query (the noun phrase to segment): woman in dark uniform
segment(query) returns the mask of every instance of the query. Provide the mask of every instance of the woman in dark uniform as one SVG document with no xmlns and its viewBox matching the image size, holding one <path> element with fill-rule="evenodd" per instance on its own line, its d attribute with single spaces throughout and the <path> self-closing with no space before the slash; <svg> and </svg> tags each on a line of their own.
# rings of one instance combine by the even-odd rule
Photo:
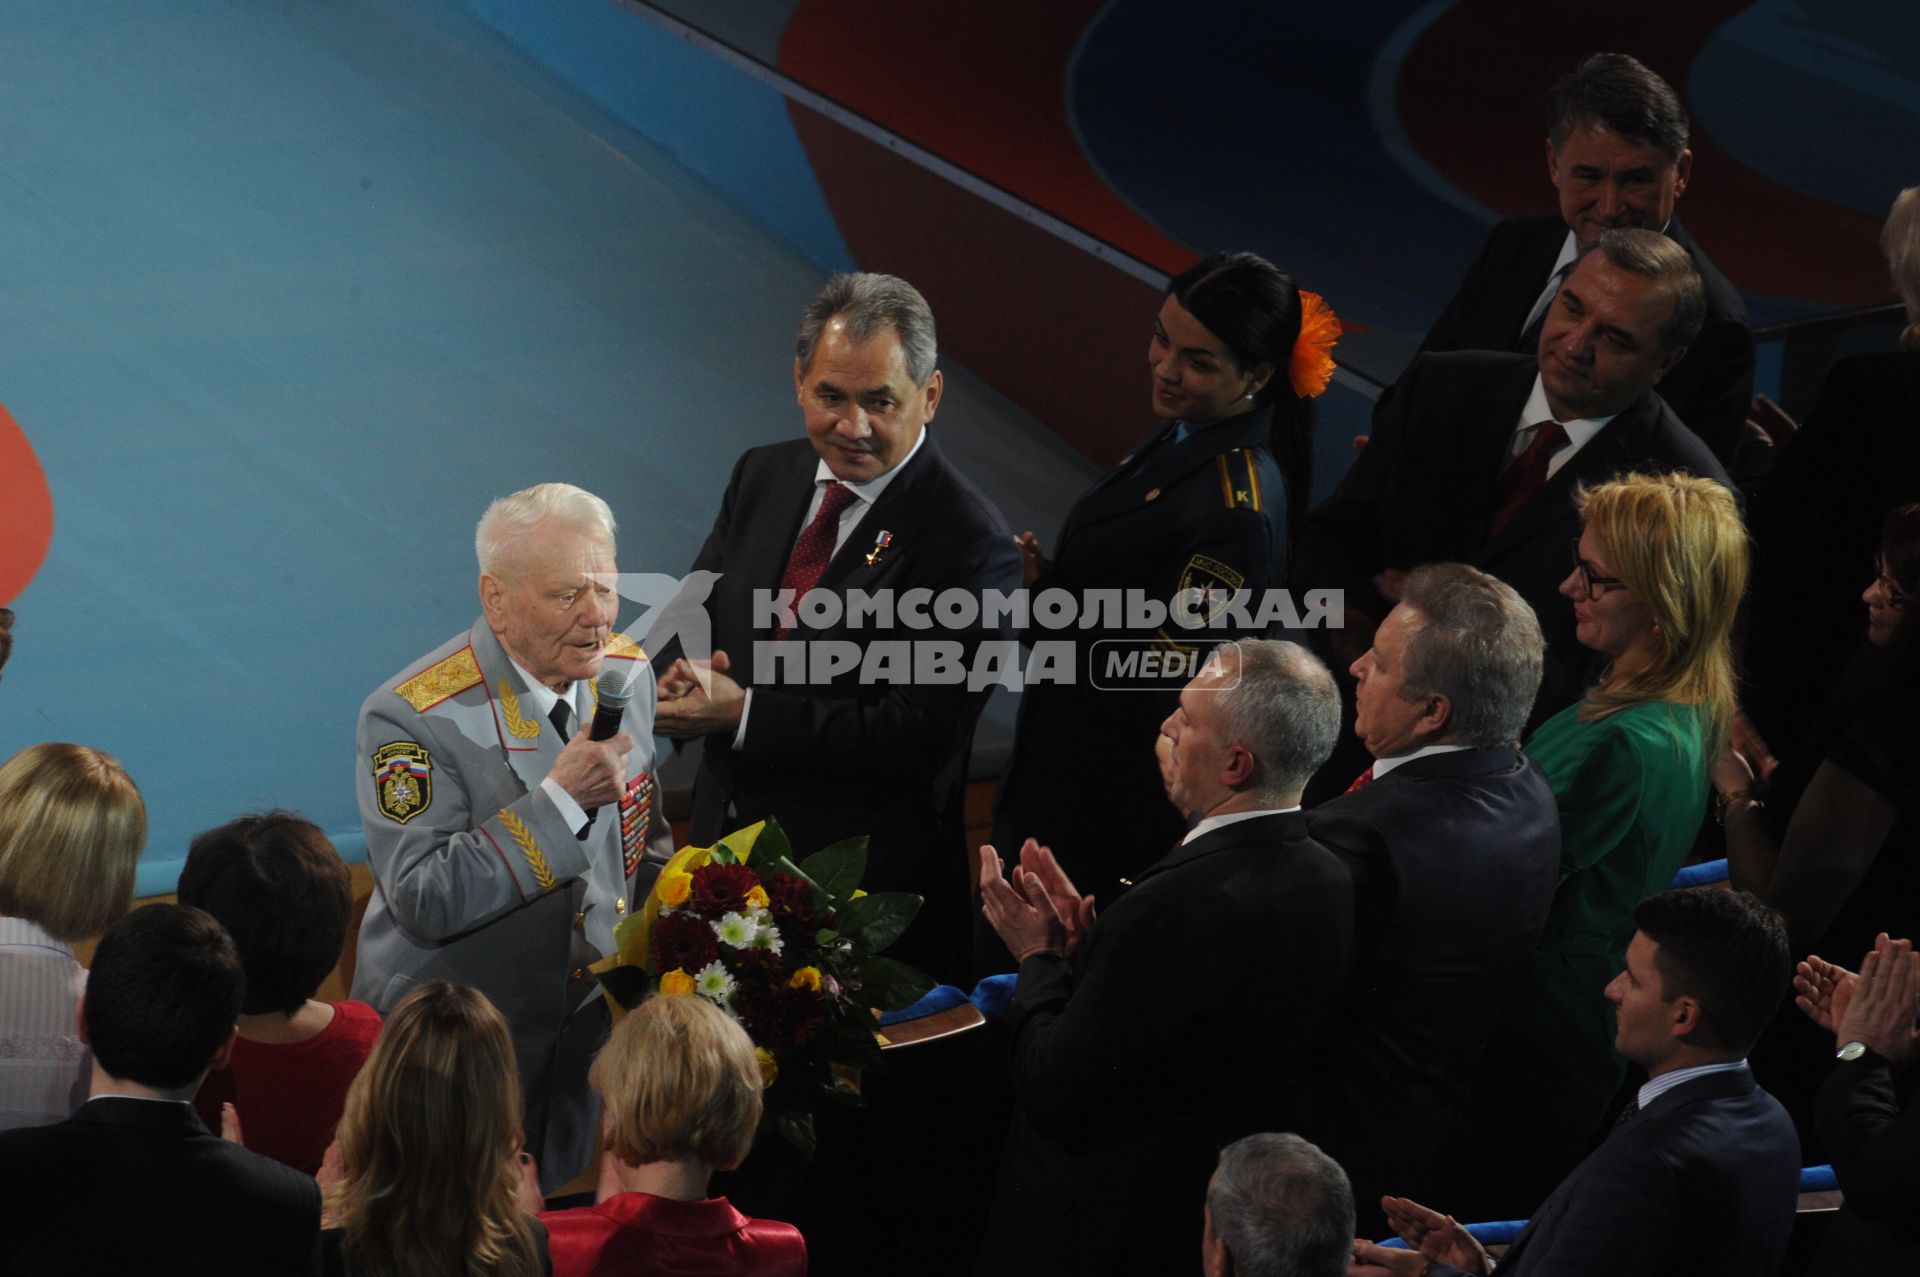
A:
<svg viewBox="0 0 1920 1277">
<path fill-rule="evenodd" d="M 995 802 L 995 845 L 1010 856 L 1030 837 L 1055 850 L 1082 890 L 1105 900 L 1181 838 L 1187 821 L 1165 798 L 1155 759 L 1155 740 L 1182 687 L 1213 644 L 1248 629 L 1221 606 L 1232 591 L 1249 591 L 1248 613 L 1256 612 L 1262 592 L 1284 583 L 1290 539 L 1307 505 L 1312 447 L 1311 399 L 1325 389 L 1338 322 L 1315 294 L 1301 292 L 1287 275 L 1251 252 L 1209 255 L 1175 279 L 1154 323 L 1149 349 L 1150 407 L 1160 424 L 1073 506 L 1050 561 L 1031 531 L 1020 536 L 1030 599 L 1049 589 L 1067 590 L 1085 611 L 1097 591 L 1131 592 L 1164 605 L 1183 601 L 1206 623 L 1189 630 L 1170 617 L 1158 624 L 1048 630 L 1035 620 L 1024 637 L 1033 644 L 1065 641 L 1075 647 L 1074 682 L 1032 683 L 1023 693 L 1016 744 Z M 1162 676 L 1147 676 L 1148 654 Z"/>
</svg>

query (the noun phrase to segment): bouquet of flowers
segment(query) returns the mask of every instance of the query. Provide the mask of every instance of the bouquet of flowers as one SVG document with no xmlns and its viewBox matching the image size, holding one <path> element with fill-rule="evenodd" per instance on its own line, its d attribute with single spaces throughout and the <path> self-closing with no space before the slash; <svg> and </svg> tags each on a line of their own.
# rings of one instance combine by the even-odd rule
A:
<svg viewBox="0 0 1920 1277">
<path fill-rule="evenodd" d="M 617 1017 L 648 996 L 700 996 L 726 1009 L 754 1040 L 765 1088 L 765 1121 L 807 1156 L 814 1150 L 814 1103 L 822 1096 L 858 1105 L 855 1071 L 880 1064 L 876 1014 L 908 1006 L 934 986 L 931 976 L 880 954 L 904 932 L 923 902 L 910 893 L 867 893 L 857 888 L 868 858 L 865 836 L 837 843 L 794 864 L 787 838 L 772 819 L 727 836 L 710 848 L 682 848 L 662 870 L 642 908 L 615 928 L 617 952 L 594 967 Z"/>
</svg>

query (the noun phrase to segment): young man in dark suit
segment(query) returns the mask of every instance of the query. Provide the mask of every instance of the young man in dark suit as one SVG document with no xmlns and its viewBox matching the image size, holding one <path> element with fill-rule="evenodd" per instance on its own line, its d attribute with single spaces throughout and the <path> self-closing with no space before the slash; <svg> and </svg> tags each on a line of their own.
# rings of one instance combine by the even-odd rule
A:
<svg viewBox="0 0 1920 1277">
<path fill-rule="evenodd" d="M 26 1273 L 208 1274 L 302 1274 L 312 1270 L 320 1197 L 314 1180 L 208 1132 L 193 1110 L 192 1097 L 209 1069 L 223 1066 L 234 1040 L 245 977 L 233 943 L 217 922 L 199 909 L 160 904 L 133 912 L 109 930 L 98 946 L 80 1013 L 80 1033 L 95 1052 L 90 1098 L 71 1118 L 55 1125 L 0 1133 L 0 1202 L 5 1202 L 6 1224 L 0 1227 L 0 1271 Z"/>
<path fill-rule="evenodd" d="M 1793 966 L 1783 920 L 1751 895 L 1710 887 L 1663 891 L 1640 902 L 1625 968 L 1605 989 L 1617 1012 L 1616 1048 L 1649 1075 L 1611 1134 L 1548 1197 L 1497 1264 L 1455 1220 L 1402 1197 L 1382 1202 L 1390 1223 L 1412 1249 L 1396 1251 L 1356 1241 L 1354 1277 L 1397 1277 L 1404 1274 L 1593 1277 L 1745 1277 L 1777 1271 L 1785 1253 L 1797 1203 L 1800 1151 L 1796 1130 L 1780 1104 L 1757 1086 L 1744 1057 L 1787 989 Z"/>
<path fill-rule="evenodd" d="M 1367 652 L 1355 662 L 1356 732 L 1374 761 L 1344 793 L 1308 812 L 1308 832 L 1347 863 L 1356 883 L 1356 963 L 1349 1000 L 1322 1043 L 1307 1134 L 1341 1163 L 1353 1180 L 1362 1233 L 1379 1233 L 1383 1192 L 1434 1197 L 1455 1179 L 1466 1142 L 1474 1070 L 1495 1016 L 1527 967 L 1551 907 L 1559 874 L 1560 832 L 1554 796 L 1538 766 L 1516 744 L 1542 676 L 1543 640 L 1533 611 L 1509 586 L 1465 564 L 1438 564 L 1414 570 Z"/>
<path fill-rule="evenodd" d="M 1183 839 L 1094 920 L 1092 898 L 1078 893 L 1049 852 L 1028 840 L 1009 881 L 993 848 L 982 849 L 981 889 L 987 917 L 1021 966 L 1006 1022 L 1017 1105 L 1006 1143 L 979 1273 L 1063 1275 L 1191 1271 L 1193 1227 L 1219 1147 L 1249 1133 L 1292 1128 L 1311 1050 L 1347 982 L 1352 950 L 1352 884 L 1338 860 L 1308 836 L 1299 805 L 1300 787 L 1329 751 L 1338 728 L 1338 696 L 1330 674 L 1306 649 L 1290 643 L 1247 641 L 1222 645 L 1214 662 L 1187 684 L 1163 729 L 1163 763 L 1169 798 L 1200 820 Z"/>
<path fill-rule="evenodd" d="M 1548 100 L 1547 170 L 1558 199 L 1558 213 L 1508 218 L 1497 224 L 1459 289 L 1421 344 L 1422 353 L 1479 349 L 1532 353 L 1546 309 L 1578 252 L 1608 229 L 1641 228 L 1665 234 L 1687 254 L 1703 282 L 1706 311 L 1700 331 L 1662 384 L 1662 397 L 1723 461 L 1731 461 L 1752 399 L 1754 344 L 1743 300 L 1683 227 L 1674 211 L 1692 176 L 1688 118 L 1678 95 L 1661 77 L 1627 54 L 1593 54 L 1556 85 Z"/>
<path fill-rule="evenodd" d="M 941 398 L 933 315 L 918 291 L 895 276 L 836 275 L 807 308 L 799 332 L 793 378 L 807 438 L 750 450 L 737 462 L 715 524 L 693 568 L 722 574 L 706 602 L 714 649 L 710 669 L 687 662 L 704 654 L 668 649 L 655 726 L 662 736 L 705 741 L 695 788 L 691 839 L 702 845 L 741 825 L 776 816 L 800 855 L 852 836 L 870 836 L 866 889 L 917 891 L 927 903 L 893 953 L 948 978 L 964 968 L 971 934 L 961 808 L 973 726 L 990 688 L 968 681 L 966 667 L 983 639 L 1011 633 L 981 613 L 942 613 L 935 600 L 981 603 L 988 590 L 1008 594 L 1021 586 L 1020 556 L 1000 512 L 946 461 L 927 432 Z M 937 643 L 959 658 L 959 678 L 917 664 Z M 887 600 L 884 613 L 857 613 L 855 593 Z M 880 668 L 888 653 L 907 659 Z"/>
</svg>

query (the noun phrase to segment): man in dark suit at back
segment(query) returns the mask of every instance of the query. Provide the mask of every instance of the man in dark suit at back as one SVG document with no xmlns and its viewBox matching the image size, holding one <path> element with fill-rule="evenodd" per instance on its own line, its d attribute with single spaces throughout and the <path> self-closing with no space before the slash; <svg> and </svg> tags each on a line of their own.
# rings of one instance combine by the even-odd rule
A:
<svg viewBox="0 0 1920 1277">
<path fill-rule="evenodd" d="M 1590 56 L 1556 84 L 1548 99 L 1547 170 L 1559 200 L 1559 213 L 1508 218 L 1498 223 L 1455 295 L 1420 345 L 1423 352 L 1476 349 L 1533 352 L 1546 311 L 1579 251 L 1608 229 L 1641 228 L 1663 233 L 1688 253 L 1702 281 L 1707 308 L 1699 333 L 1662 383 L 1661 396 L 1724 462 L 1732 459 L 1753 394 L 1754 343 L 1742 297 L 1705 255 L 1674 213 L 1692 175 L 1688 117 L 1677 93 L 1657 74 L 1627 54 L 1601 53 Z"/>
<path fill-rule="evenodd" d="M 751 449 L 737 462 L 715 524 L 693 567 L 722 574 L 706 602 L 715 650 L 703 684 L 687 660 L 663 663 L 655 730 L 673 739 L 705 738 L 690 832 L 694 844 L 707 844 L 737 826 L 776 816 L 801 856 L 847 837 L 870 836 L 866 889 L 917 891 L 927 904 L 893 953 L 947 979 L 964 968 L 971 937 L 962 804 L 973 727 L 990 689 L 968 680 L 968 662 L 984 637 L 1009 635 L 1004 623 L 990 625 L 980 604 L 988 590 L 1010 595 L 1021 583 L 1020 557 L 1001 514 L 944 458 L 928 432 L 942 395 L 932 312 L 915 288 L 891 275 L 857 274 L 833 277 L 803 313 L 793 374 L 807 438 Z M 936 648 L 959 661 L 935 670 Z M 860 598 L 880 601 L 876 612 L 855 607 Z"/>
<path fill-rule="evenodd" d="M 1392 1226 L 1413 1249 L 1394 1250 L 1356 1241 L 1353 1277 L 1458 1277 L 1462 1273 L 1520 1277 L 1749 1277 L 1777 1272 L 1785 1253 L 1798 1199 L 1800 1146 L 1794 1126 L 1776 1099 L 1757 1087 L 1745 1056 L 1787 989 L 1793 966 L 1783 920 L 1750 894 L 1708 887 L 1663 891 L 1640 902 L 1624 970 L 1605 989 L 1618 1014 L 1617 1049 L 1649 1074 L 1611 1134 L 1546 1199 L 1497 1264 L 1453 1218 L 1401 1197 L 1383 1203 Z"/>
<path fill-rule="evenodd" d="M 313 1179 L 209 1133 L 193 1110 L 192 1098 L 209 1069 L 224 1066 L 234 1041 L 245 973 L 229 936 L 209 914 L 182 905 L 155 905 L 135 911 L 110 928 L 98 946 L 80 1012 L 80 1033 L 95 1053 L 89 1100 L 61 1124 L 0 1133 L 0 1195 L 7 1223 L 0 1227 L 0 1271 L 15 1273 L 216 1274 L 301 1274 L 312 1270 L 319 1218 L 319 1193 Z"/>
<path fill-rule="evenodd" d="M 1456 1177 L 1466 1141 L 1474 1067 L 1494 1019 L 1537 944 L 1559 880 L 1559 824 L 1554 797 L 1541 771 L 1516 745 L 1541 677 L 1543 640 L 1532 610 L 1510 587 L 1468 565 L 1440 564 L 1414 570 L 1367 652 L 1356 663 L 1356 731 L 1375 761 L 1346 792 L 1308 812 L 1308 833 L 1347 863 L 1355 881 L 1356 957 L 1353 984 L 1322 1045 L 1307 1133 L 1345 1167 L 1354 1184 L 1362 1233 L 1378 1233 L 1380 1196 L 1389 1190 L 1429 1199 Z"/>
<path fill-rule="evenodd" d="M 1167 790 L 1177 808 L 1201 817 L 1185 839 L 1145 872 L 1094 921 L 1092 897 L 1078 894 L 1048 850 L 1028 840 L 1008 881 L 993 847 L 982 849 L 981 889 L 988 919 L 1020 965 L 1006 1024 L 1017 1103 L 1000 1166 L 987 1240 L 976 1270 L 983 1274 L 1100 1274 L 1192 1271 L 1193 1227 L 1219 1147 L 1242 1136 L 1296 1126 L 1304 1073 L 1350 972 L 1352 885 L 1338 859 L 1308 836 L 1298 802 L 1301 786 L 1330 750 L 1339 722 L 1338 693 L 1325 666 L 1299 645 L 1258 640 L 1226 643 L 1180 694 L 1179 706 L 1163 725 Z"/>
<path fill-rule="evenodd" d="M 1534 608 L 1547 641 L 1547 663 L 1530 722 L 1539 721 L 1580 698 L 1591 655 L 1575 640 L 1572 610 L 1556 590 L 1573 565 L 1571 547 L 1581 531 L 1573 491 L 1629 471 L 1685 471 L 1727 482 L 1723 468 L 1655 393 L 1655 386 L 1683 358 L 1705 308 L 1699 278 L 1687 256 L 1671 240 L 1650 230 L 1612 230 L 1584 250 L 1550 308 L 1534 355 L 1470 351 L 1419 356 L 1394 395 L 1379 405 L 1370 441 L 1334 493 L 1308 516 L 1293 570 L 1294 589 L 1342 588 L 1347 616 L 1327 640 L 1344 667 L 1365 650 L 1404 573 L 1425 562 L 1468 562 L 1507 582 Z"/>
</svg>

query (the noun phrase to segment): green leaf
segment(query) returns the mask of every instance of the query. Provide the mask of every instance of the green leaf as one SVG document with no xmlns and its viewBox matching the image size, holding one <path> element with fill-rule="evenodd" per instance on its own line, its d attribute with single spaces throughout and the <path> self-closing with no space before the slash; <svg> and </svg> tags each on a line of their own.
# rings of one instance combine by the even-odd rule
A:
<svg viewBox="0 0 1920 1277">
<path fill-rule="evenodd" d="M 837 903 L 857 888 L 867 865 L 868 838 L 863 835 L 838 842 L 806 858 L 799 866 L 811 881 Z"/>
<path fill-rule="evenodd" d="M 882 1012 L 904 1009 L 933 989 L 937 983 L 932 976 L 897 960 L 883 957 L 871 957 L 862 964 L 863 983 L 859 993 L 859 1001 Z"/>
<path fill-rule="evenodd" d="M 600 983 L 624 1010 L 633 1011 L 651 992 L 651 980 L 642 968 L 624 964 L 610 969 L 598 975 Z"/>
<path fill-rule="evenodd" d="M 840 938 L 841 932 L 832 928 L 822 928 L 815 934 L 815 945 L 823 947 L 832 943 Z"/>
<path fill-rule="evenodd" d="M 923 898 L 915 894 L 903 892 L 884 892 L 871 894 L 850 901 L 838 910 L 839 930 L 870 954 L 877 954 L 892 945 L 906 929 L 922 907 Z"/>
<path fill-rule="evenodd" d="M 762 830 L 751 850 L 752 861 L 757 866 L 765 866 L 787 860 L 791 857 L 791 844 L 776 818 L 768 817 Z"/>
</svg>

